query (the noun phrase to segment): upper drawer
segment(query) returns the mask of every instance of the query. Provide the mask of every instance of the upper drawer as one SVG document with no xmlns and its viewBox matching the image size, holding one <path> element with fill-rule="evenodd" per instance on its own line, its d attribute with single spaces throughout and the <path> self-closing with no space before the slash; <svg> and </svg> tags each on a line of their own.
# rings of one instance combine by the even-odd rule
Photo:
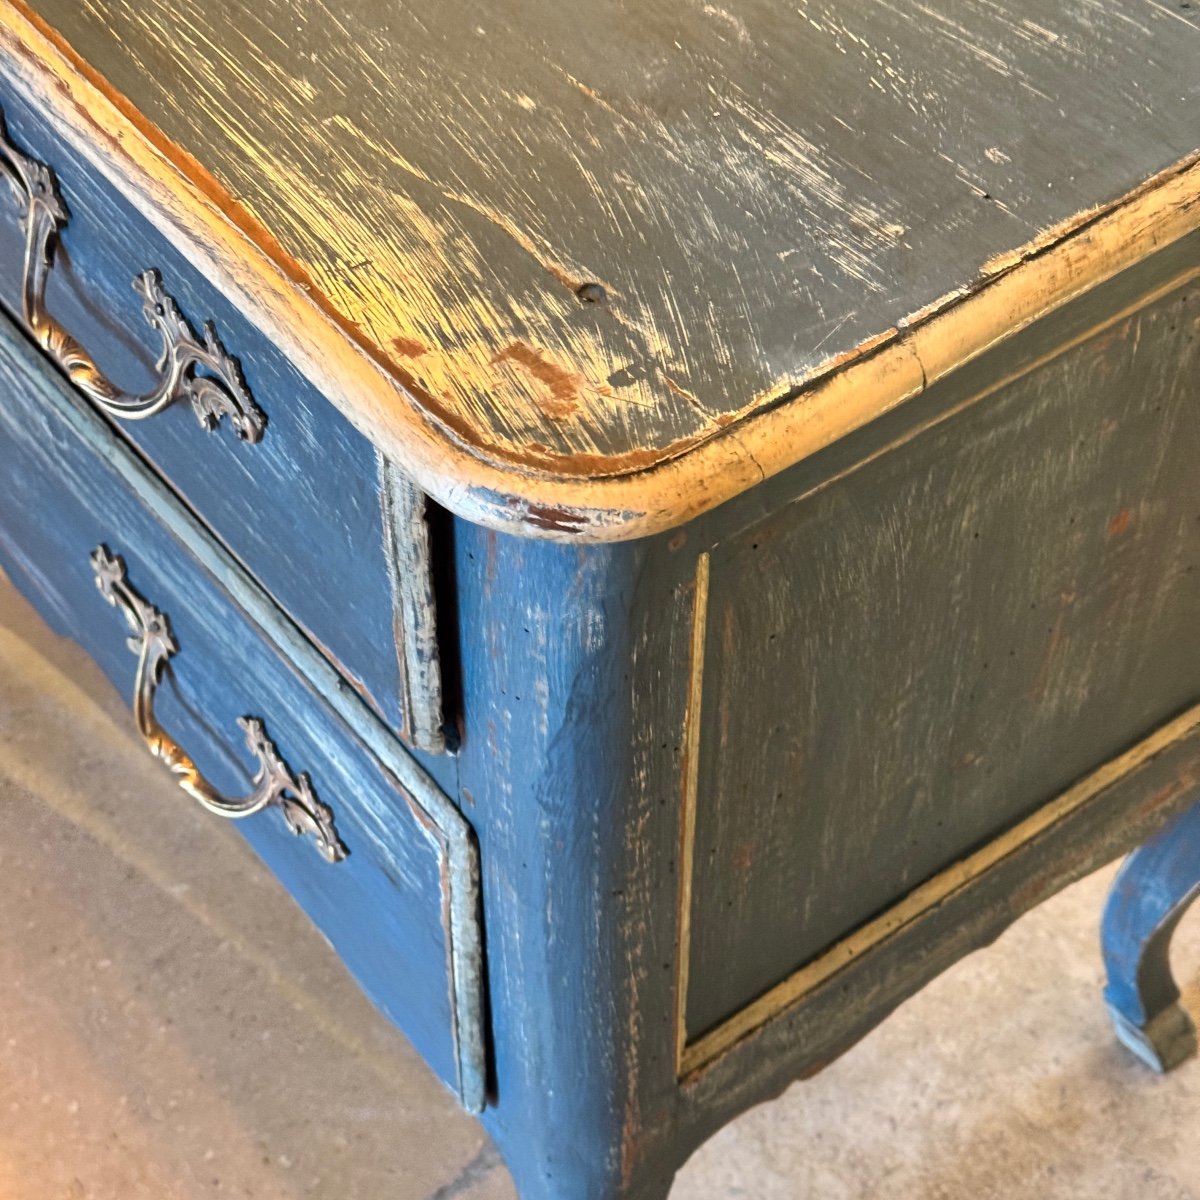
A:
<svg viewBox="0 0 1200 1200">
<path fill-rule="evenodd" d="M 159 233 L 76 156 L 45 119 L 0 75 L 0 98 L 8 130 L 0 129 L 0 303 L 20 319 L 63 370 L 145 455 L 390 723 L 422 749 L 443 749 L 440 675 L 433 632 L 431 568 L 423 499 L 224 297 L 201 278 Z"/>
<path fill-rule="evenodd" d="M 462 814 L 356 698 L 334 698 L 336 674 L 296 633 L 169 491 L 47 366 L 6 319 L 0 320 L 0 564 L 45 616 L 88 651 L 133 704 L 139 729 L 188 794 L 219 814 L 238 818 L 239 828 L 324 934 L 373 1000 L 401 1027 L 432 1067 L 472 1110 L 482 1106 L 484 1078 L 477 850 Z M 63 749 L 86 756 L 86 744 Z"/>
</svg>

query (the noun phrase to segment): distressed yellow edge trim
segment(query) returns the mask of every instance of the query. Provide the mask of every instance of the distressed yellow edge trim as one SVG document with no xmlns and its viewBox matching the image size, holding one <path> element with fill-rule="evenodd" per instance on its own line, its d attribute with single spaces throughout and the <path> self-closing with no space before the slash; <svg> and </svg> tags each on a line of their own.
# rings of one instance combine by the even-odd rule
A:
<svg viewBox="0 0 1200 1200">
<path fill-rule="evenodd" d="M 675 981 L 675 1049 L 677 1074 L 682 1073 L 687 1046 L 686 1013 L 690 966 L 692 887 L 694 872 L 694 849 L 699 773 L 700 735 L 710 567 L 710 555 L 706 552 L 698 556 L 694 577 L 692 616 L 689 652 L 689 681 L 684 723 L 684 754 L 681 789 L 680 841 L 678 854 L 677 933 L 677 951 Z"/>
<path fill-rule="evenodd" d="M 1195 733 L 1200 724 L 1200 704 L 1161 727 L 1131 749 L 1104 764 L 1023 821 L 970 856 L 933 877 L 879 917 L 865 925 L 722 1024 L 684 1048 L 679 1078 L 691 1075 L 708 1064 L 774 1017 L 778 1016 L 845 967 L 975 881 L 1021 847 L 1077 811 L 1158 754 Z"/>
<path fill-rule="evenodd" d="M 278 260 L 234 223 L 229 214 L 149 138 L 13 0 L 0 0 L 0 70 L 51 119 L 57 131 L 115 190 L 129 198 L 155 227 L 240 308 L 370 441 L 441 505 L 481 525 L 553 540 L 607 542 L 646 536 L 678 525 L 793 465 L 924 390 L 929 384 L 1090 288 L 1200 226 L 1200 162 L 1195 154 L 1150 180 L 1113 206 L 1081 214 L 983 269 L 984 282 L 967 296 L 948 296 L 883 336 L 880 344 L 776 407 L 754 413 L 672 458 L 629 474 L 587 477 L 533 473 L 483 458 L 436 421 L 387 369 L 334 320 Z"/>
<path fill-rule="evenodd" d="M 1171 277 L 1098 323 L 1078 332 L 1043 354 L 1026 362 L 1018 369 L 994 379 L 986 386 L 942 410 L 928 419 L 914 424 L 898 437 L 857 459 L 843 469 L 824 477 L 816 484 L 792 497 L 792 503 L 806 500 L 912 441 L 1021 379 L 1043 368 L 1061 356 L 1089 341 L 1156 302 L 1172 294 L 1200 277 L 1200 263 Z"/>
</svg>

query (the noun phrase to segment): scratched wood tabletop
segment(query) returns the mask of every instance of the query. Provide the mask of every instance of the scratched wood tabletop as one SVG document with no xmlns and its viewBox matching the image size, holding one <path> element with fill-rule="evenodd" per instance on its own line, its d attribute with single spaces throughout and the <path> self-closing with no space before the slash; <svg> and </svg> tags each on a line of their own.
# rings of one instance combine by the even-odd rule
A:
<svg viewBox="0 0 1200 1200">
<path fill-rule="evenodd" d="M 375 348 L 459 441 L 490 461 L 563 475 L 606 476 L 656 465 L 793 396 L 807 381 L 860 354 L 908 320 L 967 293 L 1059 231 L 1197 152 L 1200 91 L 1200 6 L 1157 0 L 898 0 L 847 4 L 826 0 L 598 0 L 566 5 L 553 0 L 341 0 L 26 0 L 84 61 L 258 220 L 348 325 Z"/>
</svg>

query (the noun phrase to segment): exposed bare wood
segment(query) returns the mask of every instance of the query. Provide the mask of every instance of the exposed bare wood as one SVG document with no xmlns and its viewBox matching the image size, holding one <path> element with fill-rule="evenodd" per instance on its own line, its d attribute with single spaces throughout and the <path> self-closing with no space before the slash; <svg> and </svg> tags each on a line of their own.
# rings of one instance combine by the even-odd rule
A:
<svg viewBox="0 0 1200 1200">
<path fill-rule="evenodd" d="M 406 736 L 417 747 L 437 754 L 445 749 L 441 672 L 433 579 L 430 532 L 426 514 L 426 496 L 402 473 L 384 459 L 380 467 L 385 544 L 396 612 L 394 624 L 400 670 Z"/>
</svg>

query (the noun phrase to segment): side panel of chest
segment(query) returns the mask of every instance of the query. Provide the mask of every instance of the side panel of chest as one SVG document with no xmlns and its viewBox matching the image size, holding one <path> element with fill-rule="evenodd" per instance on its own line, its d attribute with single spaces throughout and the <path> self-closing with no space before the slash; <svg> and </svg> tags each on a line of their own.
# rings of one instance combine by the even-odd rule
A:
<svg viewBox="0 0 1200 1200">
<path fill-rule="evenodd" d="M 686 1029 L 692 1039 L 714 1028 L 939 871 L 1021 820 L 1101 762 L 1128 747 L 1200 696 L 1200 508 L 1194 501 L 1200 433 L 1195 406 L 1200 380 L 1200 289 L 1192 284 L 1113 317 L 953 403 L 924 430 L 833 475 L 787 508 L 721 540 L 701 562 L 693 676 L 694 840 L 691 846 Z"/>
</svg>

